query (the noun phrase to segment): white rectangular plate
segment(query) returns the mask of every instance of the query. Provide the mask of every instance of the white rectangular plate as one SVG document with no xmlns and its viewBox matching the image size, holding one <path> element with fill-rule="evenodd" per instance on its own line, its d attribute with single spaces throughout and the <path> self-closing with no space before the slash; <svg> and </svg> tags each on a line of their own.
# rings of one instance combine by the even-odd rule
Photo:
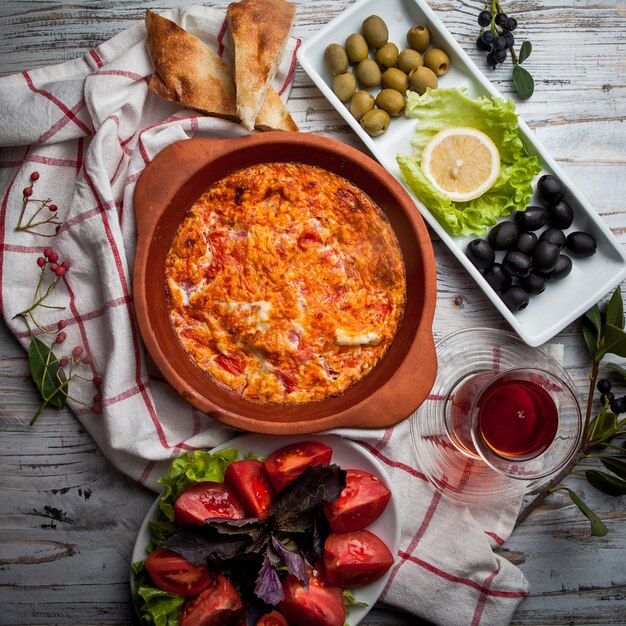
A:
<svg viewBox="0 0 626 626">
<path fill-rule="evenodd" d="M 406 45 L 406 32 L 415 24 L 425 24 L 431 32 L 431 45 L 444 49 L 450 57 L 451 69 L 438 80 L 441 88 L 466 87 L 470 96 L 503 97 L 476 66 L 423 0 L 359 0 L 304 43 L 298 51 L 298 59 L 303 68 L 329 101 L 363 141 L 382 165 L 405 186 L 425 220 L 446 244 L 521 338 L 530 346 L 537 346 L 547 341 L 580 316 L 626 278 L 626 254 L 597 213 L 581 196 L 524 122 L 520 119 L 520 132 L 528 152 L 538 155 L 543 170 L 540 175 L 547 173 L 556 175 L 567 187 L 566 199 L 574 210 L 575 220 L 568 232 L 580 230 L 588 232 L 596 238 L 598 249 L 594 256 L 585 259 L 573 258 L 573 269 L 569 276 L 558 282 L 550 283 L 542 294 L 532 297 L 527 309 L 514 314 L 506 308 L 499 297 L 465 255 L 466 244 L 476 237 L 452 237 L 404 183 L 396 159 L 397 153 L 412 154 L 411 140 L 417 120 L 404 117 L 393 118 L 388 131 L 379 137 L 370 137 L 332 91 L 332 77 L 324 62 L 324 49 L 331 43 L 343 44 L 350 33 L 360 32 L 362 21 L 373 13 L 383 18 L 389 29 L 389 40 L 401 48 Z M 534 197 L 530 204 L 539 204 Z"/>
</svg>

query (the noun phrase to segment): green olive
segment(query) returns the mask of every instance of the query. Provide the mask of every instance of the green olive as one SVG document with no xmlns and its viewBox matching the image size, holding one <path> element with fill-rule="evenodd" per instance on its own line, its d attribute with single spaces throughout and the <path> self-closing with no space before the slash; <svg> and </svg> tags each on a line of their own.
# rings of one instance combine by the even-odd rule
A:
<svg viewBox="0 0 626 626">
<path fill-rule="evenodd" d="M 388 43 L 383 46 L 376 51 L 375 60 L 379 65 L 387 68 L 392 67 L 396 64 L 398 57 L 398 49 L 396 45 L 392 43 Z"/>
<path fill-rule="evenodd" d="M 448 55 L 443 50 L 436 48 L 431 48 L 424 54 L 424 65 L 431 70 L 438 76 L 445 74 L 448 70 L 450 65 L 450 61 Z"/>
<path fill-rule="evenodd" d="M 376 104 L 378 108 L 383 110 L 393 117 L 399 116 L 405 108 L 405 99 L 401 93 L 393 89 L 386 88 L 380 91 L 376 98 Z"/>
<path fill-rule="evenodd" d="M 386 44 L 388 40 L 388 29 L 386 23 L 378 15 L 372 15 L 365 19 L 362 25 L 362 32 L 368 44 L 376 49 L 380 48 Z"/>
<path fill-rule="evenodd" d="M 407 40 L 409 47 L 421 53 L 425 51 L 430 44 L 430 34 L 428 28 L 421 24 L 413 27 L 407 32 Z"/>
<path fill-rule="evenodd" d="M 433 71 L 426 67 L 420 66 L 413 70 L 409 75 L 409 85 L 411 90 L 416 91 L 419 95 L 423 95 L 429 87 L 433 89 L 436 89 L 438 85 L 437 77 Z"/>
<path fill-rule="evenodd" d="M 389 68 L 383 73 L 382 78 L 383 85 L 388 88 L 394 89 L 402 94 L 406 92 L 409 84 L 408 77 L 404 72 L 396 68 Z"/>
<path fill-rule="evenodd" d="M 390 121 L 390 117 L 388 113 L 381 109 L 373 109 L 365 114 L 360 120 L 360 124 L 367 133 L 372 136 L 377 136 L 383 134 L 388 128 Z"/>
<path fill-rule="evenodd" d="M 423 65 L 424 61 L 422 55 L 418 52 L 410 48 L 406 48 L 401 51 L 398 57 L 397 64 L 399 69 L 408 75 L 415 68 Z"/>
<path fill-rule="evenodd" d="M 346 73 L 340 74 L 334 77 L 333 82 L 333 91 L 342 102 L 345 102 L 351 99 L 356 90 L 356 80 L 354 76 L 350 71 Z"/>
<path fill-rule="evenodd" d="M 370 93 L 364 90 L 360 90 L 352 97 L 349 105 L 349 109 L 352 115 L 359 121 L 365 114 L 373 109 L 375 104 L 375 99 Z"/>
<path fill-rule="evenodd" d="M 352 33 L 346 40 L 345 45 L 345 49 L 348 58 L 351 63 L 358 63 L 367 58 L 369 50 L 368 45 L 364 37 L 358 33 Z"/>
<path fill-rule="evenodd" d="M 325 50 L 324 57 L 326 61 L 327 65 L 333 76 L 345 73 L 348 69 L 349 64 L 347 54 L 343 47 L 336 43 L 331 43 Z"/>
<path fill-rule="evenodd" d="M 381 70 L 375 61 L 369 58 L 360 62 L 357 67 L 357 77 L 360 83 L 363 87 L 370 88 L 378 86 L 381 81 Z"/>
</svg>

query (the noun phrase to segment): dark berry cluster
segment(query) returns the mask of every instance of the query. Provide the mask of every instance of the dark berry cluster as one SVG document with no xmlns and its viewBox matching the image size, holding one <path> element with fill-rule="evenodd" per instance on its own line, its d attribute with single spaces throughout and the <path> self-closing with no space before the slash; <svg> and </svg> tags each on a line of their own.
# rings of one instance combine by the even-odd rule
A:
<svg viewBox="0 0 626 626">
<path fill-rule="evenodd" d="M 486 60 L 489 67 L 495 69 L 497 65 L 503 63 L 507 57 L 507 50 L 512 49 L 515 43 L 515 39 L 512 33 L 517 27 L 517 19 L 508 16 L 504 13 L 498 13 L 494 16 L 492 12 L 488 10 L 483 10 L 478 17 L 478 22 L 481 27 L 481 33 L 477 39 L 476 45 L 479 50 L 488 52 Z"/>
<path fill-rule="evenodd" d="M 607 379 L 600 379 L 597 384 L 597 388 L 601 395 L 601 402 L 603 405 L 608 403 L 611 412 L 617 415 L 626 412 L 626 395 L 621 397 L 616 397 L 614 393 L 611 391 L 612 387 L 611 381 Z"/>
</svg>

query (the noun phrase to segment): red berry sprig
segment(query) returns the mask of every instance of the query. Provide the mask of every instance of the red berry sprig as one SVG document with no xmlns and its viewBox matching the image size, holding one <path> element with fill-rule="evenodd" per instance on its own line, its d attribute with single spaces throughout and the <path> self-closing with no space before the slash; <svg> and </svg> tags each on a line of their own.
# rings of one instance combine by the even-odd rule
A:
<svg viewBox="0 0 626 626">
<path fill-rule="evenodd" d="M 38 172 L 35 171 L 30 174 L 31 185 L 23 189 L 23 204 L 16 230 L 29 232 L 38 235 L 46 237 L 52 237 L 59 232 L 62 223 L 59 219 L 57 214 L 58 208 L 56 204 L 51 204 L 51 197 L 44 200 L 38 199 L 32 197 L 34 191 L 33 186 L 35 182 L 39 180 L 40 176 Z M 26 216 L 27 210 L 30 203 L 33 203 L 36 207 L 29 217 Z M 41 229 L 48 224 L 54 225 L 54 232 L 49 232 Z M 48 209 L 48 214 L 40 215 L 43 210 Z"/>
<path fill-rule="evenodd" d="M 67 354 L 57 357 L 52 349 L 67 342 L 68 336 L 65 330 L 69 324 L 66 319 L 60 319 L 51 327 L 45 328 L 36 320 L 35 313 L 40 306 L 49 309 L 64 310 L 65 307 L 51 306 L 46 301 L 71 268 L 69 261 L 60 259 L 59 254 L 52 247 L 46 247 L 36 259 L 36 263 L 40 270 L 39 280 L 30 306 L 15 316 L 23 319 L 31 336 L 31 342 L 29 348 L 29 362 L 31 373 L 42 399 L 42 403 L 29 423 L 33 425 L 43 411 L 49 404 L 57 409 L 64 408 L 68 399 L 89 408 L 96 416 L 103 412 L 102 385 L 102 377 L 96 374 L 89 377 L 81 373 L 84 367 L 93 368 L 92 358 L 81 345 L 77 345 Z M 94 385 L 95 392 L 88 403 L 69 394 L 69 383 L 78 379 Z M 43 334 L 55 333 L 51 346 L 46 345 L 33 331 L 33 325 Z M 30 179 L 35 182 L 40 176 L 34 171 Z"/>
</svg>

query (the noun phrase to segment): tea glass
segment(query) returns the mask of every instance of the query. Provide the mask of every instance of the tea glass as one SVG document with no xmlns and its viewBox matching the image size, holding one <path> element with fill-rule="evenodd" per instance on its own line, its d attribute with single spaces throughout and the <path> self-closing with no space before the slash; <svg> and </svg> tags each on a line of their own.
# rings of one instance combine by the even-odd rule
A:
<svg viewBox="0 0 626 626">
<path fill-rule="evenodd" d="M 489 329 L 469 329 L 447 336 L 437 344 L 439 367 L 434 387 L 428 399 L 410 420 L 413 449 L 423 473 L 447 498 L 471 504 L 500 501 L 532 492 L 546 483 L 571 460 L 581 444 L 583 420 L 573 382 L 558 361 L 539 348 L 531 348 L 510 333 Z"/>
</svg>

